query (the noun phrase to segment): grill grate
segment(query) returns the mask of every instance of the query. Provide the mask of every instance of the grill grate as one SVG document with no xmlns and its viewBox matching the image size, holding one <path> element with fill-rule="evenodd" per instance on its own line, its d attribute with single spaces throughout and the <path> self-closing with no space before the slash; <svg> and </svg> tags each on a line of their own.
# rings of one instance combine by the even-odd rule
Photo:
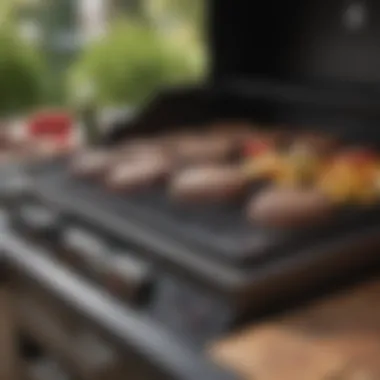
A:
<svg viewBox="0 0 380 380">
<path fill-rule="evenodd" d="M 61 163 L 41 171 L 40 186 L 47 186 L 59 196 L 61 192 L 79 199 L 85 199 L 100 208 L 141 224 L 155 231 L 168 238 L 187 245 L 197 253 L 212 255 L 219 260 L 224 260 L 235 265 L 251 263 L 256 263 L 261 260 L 266 260 L 275 255 L 283 255 L 288 251 L 301 248 L 321 239 L 334 237 L 340 233 L 348 233 L 357 226 L 369 225 L 380 221 L 380 215 L 379 208 L 372 208 L 364 210 L 337 210 L 336 217 L 330 223 L 316 229 L 290 230 L 263 229 L 252 225 L 244 218 L 242 204 L 232 204 L 221 206 L 211 206 L 189 207 L 171 202 L 166 195 L 162 187 L 153 188 L 137 194 L 125 196 L 118 194 L 112 194 L 97 184 L 72 178 L 65 169 L 65 165 Z"/>
</svg>

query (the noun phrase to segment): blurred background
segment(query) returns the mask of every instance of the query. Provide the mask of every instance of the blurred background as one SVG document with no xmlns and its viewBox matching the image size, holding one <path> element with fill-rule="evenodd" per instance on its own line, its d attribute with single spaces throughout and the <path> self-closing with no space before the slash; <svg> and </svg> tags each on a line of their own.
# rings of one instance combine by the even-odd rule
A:
<svg viewBox="0 0 380 380">
<path fill-rule="evenodd" d="M 61 109 L 77 116 L 85 108 L 90 106 L 102 118 L 109 118 L 140 106 L 164 86 L 189 83 L 201 80 L 206 71 L 207 63 L 204 45 L 203 30 L 204 4 L 201 0 L 1 0 L 0 11 L 0 88 L 3 95 L 0 101 L 0 115 L 3 125 L 21 121 L 40 110 Z"/>
</svg>

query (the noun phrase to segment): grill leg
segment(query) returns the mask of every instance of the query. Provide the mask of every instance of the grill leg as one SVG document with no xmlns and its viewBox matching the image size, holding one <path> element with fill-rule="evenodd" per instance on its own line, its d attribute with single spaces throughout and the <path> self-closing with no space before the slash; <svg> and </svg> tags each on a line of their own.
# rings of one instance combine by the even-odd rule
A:
<svg viewBox="0 0 380 380">
<path fill-rule="evenodd" d="M 11 297 L 11 293 L 6 285 L 0 285 L 0 380 L 19 380 L 19 376 L 17 372 L 18 365 L 18 357 L 17 340 L 15 330 L 15 322 L 12 314 Z"/>
</svg>

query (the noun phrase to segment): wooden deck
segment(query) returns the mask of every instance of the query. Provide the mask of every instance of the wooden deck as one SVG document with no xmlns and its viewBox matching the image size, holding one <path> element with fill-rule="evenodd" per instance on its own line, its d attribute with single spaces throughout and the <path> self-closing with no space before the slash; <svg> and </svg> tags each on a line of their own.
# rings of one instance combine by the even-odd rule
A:
<svg viewBox="0 0 380 380">
<path fill-rule="evenodd" d="M 214 345 L 211 349 L 211 355 L 224 366 L 232 368 L 247 380 L 380 380 L 380 281 L 365 284 L 323 301 L 319 301 L 302 311 L 256 326 L 252 326 Z"/>
</svg>

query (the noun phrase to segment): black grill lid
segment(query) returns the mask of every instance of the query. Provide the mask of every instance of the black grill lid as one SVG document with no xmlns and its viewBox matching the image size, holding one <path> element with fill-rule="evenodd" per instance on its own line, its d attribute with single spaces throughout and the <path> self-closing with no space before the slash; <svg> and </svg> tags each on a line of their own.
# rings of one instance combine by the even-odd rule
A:
<svg viewBox="0 0 380 380">
<path fill-rule="evenodd" d="M 211 20 L 210 24 L 212 69 L 213 76 L 216 81 L 226 81 L 237 78 L 243 78 L 253 80 L 259 78 L 271 81 L 288 81 L 292 83 L 322 82 L 326 85 L 346 87 L 348 83 L 360 85 L 369 84 L 373 87 L 380 87 L 380 3 L 375 0 L 289 0 L 285 1 L 269 0 L 264 1 L 224 0 L 212 0 L 209 11 Z"/>
<path fill-rule="evenodd" d="M 150 102 L 133 123 L 133 128 L 129 128 L 132 134 L 138 131 L 150 132 L 183 125 L 193 126 L 217 119 L 250 119 L 258 123 L 291 125 L 316 129 L 323 129 L 358 143 L 369 141 L 380 147 L 380 36 L 380 2 L 373 0 L 267 0 L 263 1 L 227 0 L 208 0 L 208 39 L 210 62 L 210 78 L 196 88 L 183 89 L 161 93 Z M 119 126 L 117 133 L 113 133 L 110 139 L 114 141 L 128 135 L 125 126 Z"/>
<path fill-rule="evenodd" d="M 375 0 L 328 0 L 246 1 L 212 0 L 209 8 L 210 26 L 211 81 L 216 87 L 225 89 L 231 96 L 265 100 L 268 105 L 268 121 L 311 126 L 315 128 L 326 128 L 351 139 L 380 142 L 379 124 L 380 119 L 380 3 Z"/>
</svg>

